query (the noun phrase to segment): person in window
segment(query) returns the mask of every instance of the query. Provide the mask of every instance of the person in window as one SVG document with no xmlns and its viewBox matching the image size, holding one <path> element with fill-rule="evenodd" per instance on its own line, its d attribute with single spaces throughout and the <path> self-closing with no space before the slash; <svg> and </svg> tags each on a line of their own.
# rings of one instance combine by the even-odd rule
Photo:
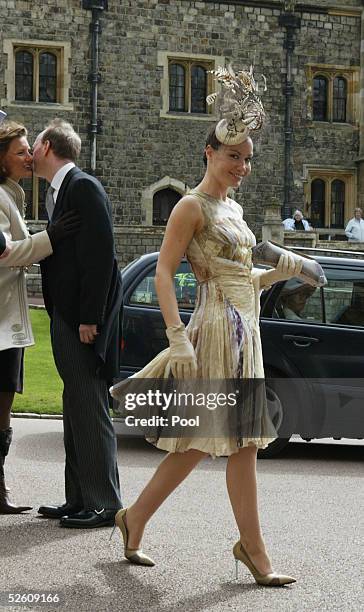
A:
<svg viewBox="0 0 364 612">
<path fill-rule="evenodd" d="M 309 231 L 312 229 L 309 224 L 307 220 L 305 220 L 302 212 L 298 208 L 294 213 L 292 218 L 287 218 L 282 222 L 286 231 Z"/>
<path fill-rule="evenodd" d="M 178 381 L 197 378 L 197 386 L 216 380 L 223 386 L 230 379 L 262 379 L 264 375 L 259 326 L 259 297 L 262 290 L 281 280 L 297 276 L 302 268 L 302 260 L 298 260 L 288 251 L 280 257 L 277 267 L 270 270 L 252 269 L 252 247 L 257 243 L 244 218 L 242 207 L 228 196 L 229 187 L 236 190 L 251 173 L 253 145 L 250 135 L 253 125 L 257 131 L 262 126 L 264 115 L 260 102 L 250 94 L 256 91 L 252 72 L 243 71 L 243 81 L 230 70 L 222 70 L 222 85 L 229 80 L 239 79 L 236 90 L 240 94 L 247 86 L 248 115 L 245 123 L 236 119 L 237 101 L 233 122 L 224 118 L 209 131 L 204 151 L 205 174 L 201 182 L 177 203 L 169 218 L 157 265 L 155 283 L 170 346 L 133 377 L 112 387 L 111 394 L 120 401 L 133 383 L 141 385 L 145 379 L 168 379 L 170 374 Z M 244 424 L 237 416 L 230 428 L 224 428 L 224 414 L 213 411 L 205 417 L 215 433 L 197 432 L 196 436 L 179 434 L 168 438 L 158 431 L 152 442 L 169 453 L 133 505 L 118 512 L 114 524 L 120 528 L 124 541 L 124 555 L 131 563 L 152 566 L 155 562 L 140 550 L 140 544 L 146 524 L 162 503 L 205 456 L 227 456 L 227 488 L 240 536 L 233 549 L 233 557 L 247 566 L 258 583 L 267 586 L 278 586 L 295 582 L 294 578 L 273 572 L 260 528 L 257 499 L 256 466 L 257 449 L 266 447 L 277 435 L 268 411 L 264 389 L 261 395 L 249 395 L 243 403 Z M 175 273 L 185 252 L 199 284 L 195 308 L 187 329 L 181 321 L 175 291 Z M 202 542 L 192 548 L 201 548 Z M 246 419 L 247 411 L 252 417 Z"/>
<path fill-rule="evenodd" d="M 302 314 L 307 302 L 311 295 L 315 292 L 315 288 L 307 284 L 303 284 L 297 281 L 293 283 L 290 282 L 288 287 L 283 289 L 280 297 L 284 318 L 288 320 L 305 320 Z"/>
<path fill-rule="evenodd" d="M 345 325 L 364 326 L 364 282 L 356 281 L 353 284 L 351 300 L 351 304 L 340 313 L 337 319 L 333 322 Z"/>
<path fill-rule="evenodd" d="M 56 244 L 71 232 L 76 231 L 77 227 L 72 225 L 72 218 L 64 219 L 57 225 L 30 237 L 23 218 L 25 195 L 19 183 L 20 179 L 32 176 L 32 157 L 27 139 L 27 131 L 24 126 L 12 121 L 5 121 L 0 124 L 0 238 L 5 236 L 6 256 L 0 257 L 0 514 L 15 514 L 31 509 L 29 506 L 16 506 L 9 501 L 4 476 L 4 464 L 12 439 L 12 429 L 10 425 L 10 415 L 15 393 L 23 393 L 23 369 L 24 347 L 34 344 L 27 304 L 26 284 L 24 267 L 39 261 L 53 252 Z M 71 225 L 66 225 L 70 219 Z"/>
<path fill-rule="evenodd" d="M 345 229 L 345 233 L 348 238 L 348 242 L 364 242 L 364 221 L 362 218 L 362 209 L 358 207 L 354 209 L 354 216 L 348 223 Z"/>
</svg>

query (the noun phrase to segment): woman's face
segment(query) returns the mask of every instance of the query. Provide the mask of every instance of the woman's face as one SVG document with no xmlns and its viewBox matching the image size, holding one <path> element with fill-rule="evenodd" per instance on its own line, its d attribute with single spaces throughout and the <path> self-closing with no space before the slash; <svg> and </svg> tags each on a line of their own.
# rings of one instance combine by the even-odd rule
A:
<svg viewBox="0 0 364 612">
<path fill-rule="evenodd" d="M 213 172 L 217 180 L 226 187 L 238 188 L 244 178 L 250 175 L 251 171 L 251 160 L 253 156 L 253 141 L 249 138 L 239 145 L 222 145 L 216 150 L 209 145 L 206 148 L 206 154 L 208 161 L 208 167 L 209 171 Z"/>
<path fill-rule="evenodd" d="M 22 178 L 27 178 L 32 176 L 32 156 L 30 152 L 30 147 L 26 137 L 22 136 L 13 139 L 10 143 L 8 150 L 3 159 L 2 163 L 9 177 L 15 181 L 18 181 Z"/>
<path fill-rule="evenodd" d="M 304 291 L 298 291 L 292 295 L 286 297 L 286 306 L 298 315 L 300 315 L 304 309 L 306 305 L 307 300 L 311 293 L 307 293 Z"/>
</svg>

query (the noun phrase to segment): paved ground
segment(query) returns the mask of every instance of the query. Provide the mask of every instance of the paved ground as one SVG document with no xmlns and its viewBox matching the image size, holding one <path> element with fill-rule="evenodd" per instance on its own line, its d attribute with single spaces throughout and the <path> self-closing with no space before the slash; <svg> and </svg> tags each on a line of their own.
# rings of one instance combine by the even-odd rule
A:
<svg viewBox="0 0 364 612">
<path fill-rule="evenodd" d="M 124 561 L 119 537 L 109 542 L 110 528 L 87 531 L 60 529 L 57 522 L 39 518 L 34 510 L 26 516 L 0 516 L 0 592 L 24 593 L 31 591 L 59 593 L 62 601 L 58 609 L 77 611 L 112 611 L 199 612 L 251 611 L 262 612 L 338 610 L 347 612 L 362 611 L 364 606 L 362 548 L 363 532 L 363 446 L 336 446 L 292 444 L 280 459 L 258 462 L 263 530 L 276 568 L 295 575 L 299 581 L 294 585 L 283 589 L 268 589 L 257 586 L 242 565 L 239 582 L 233 582 L 234 566 L 231 550 L 237 536 L 225 491 L 224 478 L 225 459 L 205 460 L 151 521 L 143 547 L 159 562 L 155 568 L 134 567 Z M 8 481 L 15 501 L 30 502 L 37 508 L 38 504 L 63 500 L 63 455 L 61 421 L 37 419 L 13 419 L 15 439 L 8 462 Z M 140 440 L 119 440 L 119 463 L 125 503 L 130 503 L 161 459 L 162 453 Z M 41 607 L 21 608 L 50 610 L 54 609 L 49 603 Z"/>
</svg>

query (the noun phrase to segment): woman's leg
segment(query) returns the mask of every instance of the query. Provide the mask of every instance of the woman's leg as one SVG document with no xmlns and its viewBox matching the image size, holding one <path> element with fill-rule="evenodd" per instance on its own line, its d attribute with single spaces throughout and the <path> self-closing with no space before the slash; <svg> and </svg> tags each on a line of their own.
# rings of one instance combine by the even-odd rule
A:
<svg viewBox="0 0 364 612">
<path fill-rule="evenodd" d="M 256 470 L 257 448 L 254 446 L 248 446 L 229 456 L 227 464 L 226 475 L 227 489 L 237 525 L 240 533 L 240 539 L 247 553 L 256 567 L 262 574 L 266 574 L 272 571 L 271 563 L 266 551 L 259 520 L 257 492 Z"/>
<path fill-rule="evenodd" d="M 126 522 L 129 536 L 128 541 L 128 547 L 132 549 L 138 549 L 142 538 L 145 526 L 147 522 L 163 502 L 178 485 L 184 480 L 197 464 L 206 454 L 197 450 L 192 449 L 185 452 L 179 453 L 169 453 L 161 463 L 151 479 L 135 502 L 127 509 Z"/>
<path fill-rule="evenodd" d="M 0 430 L 7 430 L 10 426 L 10 415 L 15 393 L 13 392 L 0 392 Z"/>
<path fill-rule="evenodd" d="M 31 510 L 32 508 L 28 506 L 16 506 L 10 503 L 8 496 L 8 492 L 5 485 L 5 480 L 4 467 L 5 459 L 8 453 L 12 438 L 12 430 L 10 426 L 10 414 L 15 394 L 12 392 L 0 392 L 0 514 L 17 514 L 27 510 Z"/>
<path fill-rule="evenodd" d="M 0 437 L 2 436 L 1 432 L 5 432 L 10 427 L 11 413 L 11 408 L 14 400 L 15 392 L 0 392 Z M 3 459 L 1 451 L 1 441 L 0 443 L 0 461 L 4 460 Z M 8 489 L 5 486 L 5 492 L 9 493 Z M 0 469 L 1 472 L 1 466 Z"/>
</svg>

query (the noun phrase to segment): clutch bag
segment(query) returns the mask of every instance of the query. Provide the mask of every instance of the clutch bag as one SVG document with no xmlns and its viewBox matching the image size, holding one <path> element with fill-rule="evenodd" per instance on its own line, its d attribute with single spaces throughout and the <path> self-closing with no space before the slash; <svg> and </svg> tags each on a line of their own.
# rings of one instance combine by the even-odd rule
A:
<svg viewBox="0 0 364 612">
<path fill-rule="evenodd" d="M 327 279 L 321 265 L 314 259 L 306 255 L 298 254 L 290 250 L 269 241 L 261 242 L 252 248 L 252 258 L 254 264 L 261 264 L 276 267 L 280 257 L 284 252 L 289 251 L 298 260 L 303 260 L 303 264 L 301 272 L 298 276 L 300 278 L 306 283 L 315 287 L 324 287 L 327 283 Z"/>
</svg>

